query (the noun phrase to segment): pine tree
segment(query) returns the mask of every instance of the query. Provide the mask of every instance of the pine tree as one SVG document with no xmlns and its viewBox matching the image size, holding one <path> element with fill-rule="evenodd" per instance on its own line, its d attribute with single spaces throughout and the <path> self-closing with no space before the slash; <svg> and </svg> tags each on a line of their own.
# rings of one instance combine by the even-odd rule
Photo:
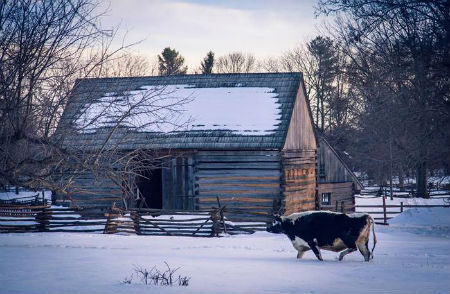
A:
<svg viewBox="0 0 450 294">
<path fill-rule="evenodd" d="M 169 47 L 166 47 L 158 57 L 159 67 L 159 74 L 165 76 L 172 75 L 185 74 L 187 71 L 187 66 L 183 66 L 184 62 L 184 58 L 180 55 L 178 51 Z"/>
<path fill-rule="evenodd" d="M 214 53 L 211 51 L 209 51 L 206 56 L 201 63 L 201 68 L 202 74 L 211 74 L 214 64 Z"/>
<path fill-rule="evenodd" d="M 333 41 L 327 37 L 318 36 L 308 43 L 307 47 L 314 60 L 315 66 L 315 79 L 314 88 L 316 99 L 316 123 L 318 127 L 323 133 L 325 129 L 325 119 L 326 115 L 325 102 L 329 103 L 333 92 L 333 83 L 336 77 L 336 69 L 338 62 L 335 47 Z"/>
</svg>

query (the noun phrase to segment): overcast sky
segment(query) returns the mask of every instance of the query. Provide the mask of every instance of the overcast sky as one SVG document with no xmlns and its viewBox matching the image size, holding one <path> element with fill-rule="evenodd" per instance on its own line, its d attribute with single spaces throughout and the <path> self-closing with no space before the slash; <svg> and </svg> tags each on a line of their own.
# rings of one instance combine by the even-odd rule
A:
<svg viewBox="0 0 450 294">
<path fill-rule="evenodd" d="M 252 53 L 259 58 L 278 55 L 315 36 L 320 20 L 314 18 L 314 6 L 317 0 L 280 0 L 276 1 L 262 0 L 230 0 L 226 1 L 186 0 L 111 0 L 109 11 L 103 22 L 105 27 L 115 26 L 120 24 L 121 32 L 127 31 L 127 42 L 133 42 L 139 40 L 144 40 L 133 48 L 136 52 L 149 56 L 155 56 L 161 52 L 163 48 L 169 46 L 179 51 L 185 58 L 190 69 L 197 68 L 201 60 L 210 49 L 218 56 L 235 51 Z"/>
</svg>

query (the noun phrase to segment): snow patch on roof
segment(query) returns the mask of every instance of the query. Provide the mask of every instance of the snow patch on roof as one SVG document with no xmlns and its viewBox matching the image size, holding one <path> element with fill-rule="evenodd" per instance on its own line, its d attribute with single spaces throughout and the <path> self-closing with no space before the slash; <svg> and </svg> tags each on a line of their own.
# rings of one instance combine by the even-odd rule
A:
<svg viewBox="0 0 450 294">
<path fill-rule="evenodd" d="M 94 132 L 99 128 L 106 127 L 114 127 L 119 120 L 121 126 L 144 132 L 162 132 L 166 133 L 179 131 L 227 130 L 237 134 L 252 135 L 260 135 L 271 134 L 276 130 L 281 119 L 281 112 L 279 108 L 278 95 L 273 88 L 261 87 L 243 87 L 197 88 L 192 85 L 170 85 L 166 86 L 144 86 L 137 90 L 124 93 L 107 93 L 102 97 L 91 103 L 85 105 L 79 118 L 75 122 L 75 126 L 83 133 Z"/>
</svg>

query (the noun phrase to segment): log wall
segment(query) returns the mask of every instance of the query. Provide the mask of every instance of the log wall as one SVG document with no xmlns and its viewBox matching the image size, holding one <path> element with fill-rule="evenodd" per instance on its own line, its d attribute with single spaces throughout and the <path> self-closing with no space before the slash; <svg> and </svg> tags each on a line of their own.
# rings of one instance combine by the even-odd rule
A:
<svg viewBox="0 0 450 294">
<path fill-rule="evenodd" d="M 217 195 L 220 199 L 221 205 L 226 205 L 229 209 L 238 208 L 253 214 L 251 215 L 240 215 L 239 219 L 250 218 L 254 220 L 258 219 L 257 214 L 261 215 L 261 219 L 266 220 L 268 215 L 273 213 L 274 203 L 280 202 L 280 192 L 281 166 L 280 153 L 277 151 L 200 151 L 195 154 L 194 165 L 196 209 L 208 209 L 212 207 L 217 207 Z M 232 219 L 238 216 L 229 215 Z"/>
<path fill-rule="evenodd" d="M 70 198 L 62 194 L 56 194 L 56 204 L 61 205 L 68 205 L 85 207 L 88 206 L 100 206 L 111 207 L 112 203 L 115 202 L 117 206 L 122 205 L 122 188 L 109 179 L 101 177 L 95 177 L 92 173 L 86 172 L 85 173 L 79 174 L 74 177 L 74 182 L 69 191 Z"/>
<path fill-rule="evenodd" d="M 282 184 L 283 190 L 283 205 L 285 210 L 284 214 L 288 215 L 295 212 L 310 210 L 314 210 L 316 206 L 316 200 L 315 196 L 316 188 L 316 150 L 296 150 L 286 150 L 282 152 L 283 176 Z"/>
</svg>

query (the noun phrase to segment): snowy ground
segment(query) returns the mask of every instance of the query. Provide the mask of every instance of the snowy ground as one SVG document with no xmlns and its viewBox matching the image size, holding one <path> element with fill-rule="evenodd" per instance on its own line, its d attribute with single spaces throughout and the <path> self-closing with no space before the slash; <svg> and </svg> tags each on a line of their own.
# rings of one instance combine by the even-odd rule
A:
<svg viewBox="0 0 450 294">
<path fill-rule="evenodd" d="M 375 252 L 375 258 L 367 264 L 358 252 L 348 255 L 342 262 L 336 261 L 337 253 L 322 251 L 325 261 L 319 263 L 312 252 L 307 252 L 302 260 L 297 260 L 295 251 L 286 236 L 262 232 L 250 235 L 216 238 L 159 237 L 68 233 L 36 233 L 0 235 L 0 293 L 202 293 L 450 293 L 450 254 L 449 227 L 450 209 L 446 208 L 411 210 L 391 220 L 392 226 L 377 226 L 378 243 Z M 164 260 L 172 267 L 181 267 L 177 273 L 191 277 L 189 287 L 174 286 L 170 287 L 144 285 L 135 279 L 131 284 L 122 284 L 123 280 L 132 274 L 134 265 L 150 269 L 154 266 L 164 270 Z M 430 230 L 436 225 L 440 226 L 439 235 Z M 410 230 L 412 224 L 415 230 Z"/>
</svg>

